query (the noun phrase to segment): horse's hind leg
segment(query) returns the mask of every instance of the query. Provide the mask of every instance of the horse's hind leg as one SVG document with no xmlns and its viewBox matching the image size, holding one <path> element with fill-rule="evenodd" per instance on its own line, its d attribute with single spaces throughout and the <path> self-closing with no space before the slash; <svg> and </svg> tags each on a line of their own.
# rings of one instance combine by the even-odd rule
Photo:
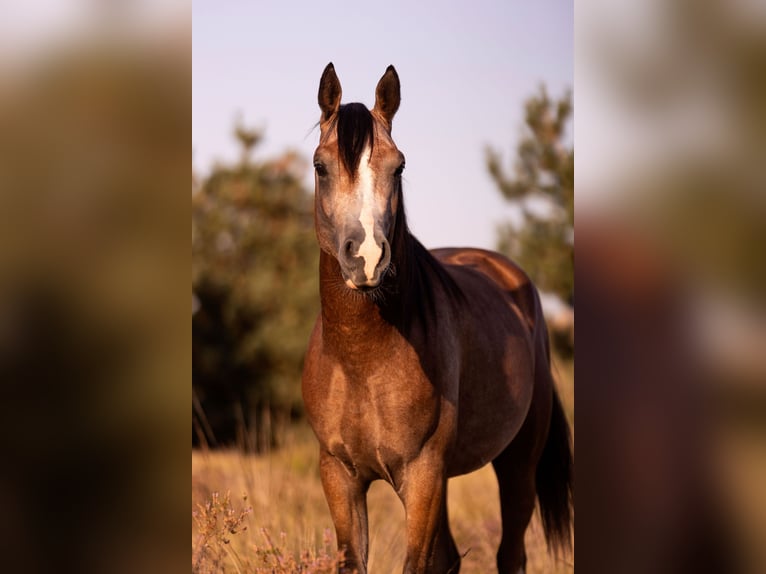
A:
<svg viewBox="0 0 766 574">
<path fill-rule="evenodd" d="M 526 560 L 526 554 L 524 544 L 524 535 L 533 513 L 535 502 L 535 492 L 534 467 L 529 468 L 524 464 L 519 467 L 510 452 L 511 446 L 493 461 L 493 466 L 498 480 L 501 505 L 502 537 L 497 556 L 498 574 L 516 574 L 520 572 L 525 572 Z"/>
<path fill-rule="evenodd" d="M 527 418 L 513 441 L 492 462 L 498 481 L 501 505 L 502 537 L 497 556 L 498 574 L 515 574 L 525 572 L 527 558 L 524 545 L 524 535 L 534 511 L 536 494 L 535 479 L 537 464 L 545 442 L 551 400 L 544 400 L 546 389 L 551 389 L 546 385 L 537 384 Z"/>
</svg>

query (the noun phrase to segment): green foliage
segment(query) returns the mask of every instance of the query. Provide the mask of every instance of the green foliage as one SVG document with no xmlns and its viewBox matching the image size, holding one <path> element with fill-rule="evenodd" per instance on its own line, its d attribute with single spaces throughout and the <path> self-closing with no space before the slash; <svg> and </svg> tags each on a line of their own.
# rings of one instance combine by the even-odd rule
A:
<svg viewBox="0 0 766 574">
<path fill-rule="evenodd" d="M 574 149 L 563 146 L 563 135 L 572 113 L 572 95 L 569 91 L 557 102 L 550 100 L 545 87 L 541 87 L 538 94 L 528 99 L 525 106 L 525 132 L 517 148 L 517 156 L 513 166 L 513 176 L 509 176 L 503 167 L 500 154 L 492 148 L 486 149 L 487 167 L 502 196 L 522 209 L 523 223 L 519 228 L 509 223 L 498 228 L 498 249 L 519 263 L 527 272 L 541 290 L 555 293 L 565 300 L 571 299 L 573 289 L 573 228 L 574 206 Z"/>
<path fill-rule="evenodd" d="M 234 166 L 217 166 L 192 194 L 192 282 L 196 308 L 193 317 L 193 368 L 195 437 L 211 444 L 245 440 L 245 446 L 259 448 L 275 442 L 275 422 L 284 421 L 301 409 L 300 382 L 303 356 L 312 325 L 318 311 L 318 252 L 313 227 L 313 198 L 301 182 L 306 165 L 294 152 L 288 152 L 276 160 L 259 162 L 249 159 L 262 136 L 257 132 L 238 127 L 235 133 L 243 148 L 242 160 Z"/>
</svg>

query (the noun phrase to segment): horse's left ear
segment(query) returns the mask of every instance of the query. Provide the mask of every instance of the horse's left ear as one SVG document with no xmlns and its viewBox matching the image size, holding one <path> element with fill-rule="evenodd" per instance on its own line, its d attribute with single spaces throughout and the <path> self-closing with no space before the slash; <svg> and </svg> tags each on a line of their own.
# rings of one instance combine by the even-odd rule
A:
<svg viewBox="0 0 766 574">
<path fill-rule="evenodd" d="M 393 66 L 389 65 L 385 73 L 380 80 L 376 88 L 376 97 L 373 112 L 377 112 L 387 123 L 390 131 L 393 118 L 399 107 L 401 99 L 400 92 L 400 84 L 398 74 Z"/>
</svg>

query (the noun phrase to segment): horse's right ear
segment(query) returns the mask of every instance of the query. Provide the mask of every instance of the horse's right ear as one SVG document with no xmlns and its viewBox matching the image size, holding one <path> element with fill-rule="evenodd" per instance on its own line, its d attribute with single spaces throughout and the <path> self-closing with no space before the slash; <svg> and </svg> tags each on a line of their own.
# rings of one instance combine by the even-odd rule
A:
<svg viewBox="0 0 766 574">
<path fill-rule="evenodd" d="M 324 123 L 333 115 L 337 112 L 340 106 L 341 96 L 342 92 L 340 83 L 334 69 L 331 61 L 325 68 L 320 81 L 318 96 L 318 101 L 322 114 L 320 123 Z"/>
</svg>

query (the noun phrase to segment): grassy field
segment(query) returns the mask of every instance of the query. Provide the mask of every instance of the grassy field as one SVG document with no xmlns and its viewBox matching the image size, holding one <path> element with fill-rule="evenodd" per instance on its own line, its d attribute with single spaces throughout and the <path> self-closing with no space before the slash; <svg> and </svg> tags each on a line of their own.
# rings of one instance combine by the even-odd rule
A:
<svg viewBox="0 0 766 574">
<path fill-rule="evenodd" d="M 193 560 L 200 572 L 270 572 L 282 562 L 285 568 L 276 572 L 292 572 L 302 553 L 308 553 L 303 562 L 305 566 L 314 565 L 316 572 L 332 571 L 334 554 L 334 534 L 318 475 L 318 455 L 313 436 L 308 429 L 294 429 L 287 447 L 267 456 L 249 456 L 237 451 L 192 452 L 192 505 L 197 518 L 192 530 Z M 500 535 L 500 522 L 496 480 L 490 466 L 477 472 L 453 479 L 449 486 L 449 504 L 452 529 L 460 552 L 465 554 L 462 572 L 494 572 L 494 556 Z M 404 555 L 404 512 L 398 499 L 386 483 L 379 481 L 372 485 L 368 498 L 370 511 L 370 571 L 382 573 L 396 572 L 402 567 Z M 539 521 L 536 516 L 526 536 L 529 559 L 528 573 L 572 572 L 571 558 L 557 562 L 547 555 Z"/>
<path fill-rule="evenodd" d="M 337 562 L 333 527 L 318 475 L 318 450 L 312 433 L 306 426 L 290 429 L 285 447 L 267 455 L 246 455 L 239 451 L 192 451 L 192 566 L 194 572 L 284 573 L 303 572 L 316 574 L 334 572 Z M 448 491 L 451 528 L 459 550 L 464 555 L 461 573 L 496 573 L 495 556 L 501 531 L 497 484 L 490 465 L 477 472 L 450 480 Z M 389 484 L 379 481 L 372 485 L 368 498 L 370 529 L 369 571 L 375 574 L 385 574 L 401 571 L 404 558 L 404 510 Z M 553 559 L 547 552 L 537 512 L 526 534 L 529 574 L 540 573 L 555 574 L 573 572 L 573 556 Z M 571 382 L 561 396 L 571 417 L 572 411 L 571 366 L 558 367 L 558 375 Z"/>
</svg>

